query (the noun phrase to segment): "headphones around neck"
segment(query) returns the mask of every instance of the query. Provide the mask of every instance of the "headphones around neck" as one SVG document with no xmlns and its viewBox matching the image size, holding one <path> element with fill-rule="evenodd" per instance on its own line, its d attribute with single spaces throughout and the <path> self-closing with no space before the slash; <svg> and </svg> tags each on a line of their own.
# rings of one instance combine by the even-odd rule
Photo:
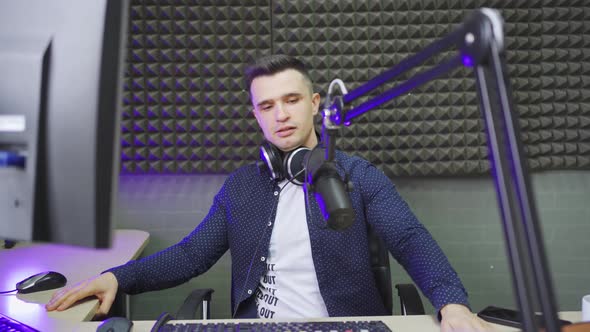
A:
<svg viewBox="0 0 590 332">
<path fill-rule="evenodd" d="M 300 147 L 288 152 L 283 152 L 271 143 L 265 140 L 260 147 L 260 155 L 261 159 L 265 164 L 267 166 L 273 180 L 277 181 L 281 181 L 286 179 L 298 185 L 303 185 L 305 177 L 305 173 L 303 165 L 303 160 L 310 149 L 305 147 Z"/>
</svg>

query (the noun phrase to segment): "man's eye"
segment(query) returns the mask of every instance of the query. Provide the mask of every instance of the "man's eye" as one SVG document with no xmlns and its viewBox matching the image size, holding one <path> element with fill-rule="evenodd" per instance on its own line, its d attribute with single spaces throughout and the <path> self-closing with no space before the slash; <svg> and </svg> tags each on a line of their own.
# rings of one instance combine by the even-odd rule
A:
<svg viewBox="0 0 590 332">
<path fill-rule="evenodd" d="M 293 104 L 291 103 L 295 103 L 300 99 L 296 98 L 291 98 L 286 102 Z"/>
<path fill-rule="evenodd" d="M 272 107 L 271 105 L 264 105 L 266 106 L 262 106 L 261 109 L 261 110 L 266 111 L 270 110 Z"/>
</svg>

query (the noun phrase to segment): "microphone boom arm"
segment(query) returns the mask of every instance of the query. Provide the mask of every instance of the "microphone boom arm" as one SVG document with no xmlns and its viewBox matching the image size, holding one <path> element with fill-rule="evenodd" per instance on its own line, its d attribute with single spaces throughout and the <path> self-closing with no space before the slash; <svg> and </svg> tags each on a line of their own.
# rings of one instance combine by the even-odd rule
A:
<svg viewBox="0 0 590 332">
<path fill-rule="evenodd" d="M 473 11 L 460 26 L 441 39 L 431 44 L 420 52 L 403 60 L 397 65 L 344 95 L 333 97 L 328 93 L 323 111 L 323 143 L 327 146 L 325 160 L 332 161 L 334 157 L 336 135 L 343 124 L 347 126 L 357 117 L 385 103 L 457 68 L 462 64 L 473 68 L 475 76 L 480 107 L 484 119 L 491 164 L 507 250 L 509 257 L 516 300 L 519 305 L 524 331 L 537 331 L 539 327 L 534 312 L 540 310 L 543 314 L 540 324 L 548 331 L 559 331 L 556 304 L 543 245 L 541 229 L 534 204 L 529 176 L 526 167 L 517 119 L 513 111 L 503 61 L 500 55 L 504 48 L 501 16 L 495 10 L 484 8 Z M 343 113 L 344 106 L 403 73 L 421 64 L 432 57 L 452 47 L 461 52 L 446 61 L 414 76 L 374 98 L 363 103 Z"/>
</svg>

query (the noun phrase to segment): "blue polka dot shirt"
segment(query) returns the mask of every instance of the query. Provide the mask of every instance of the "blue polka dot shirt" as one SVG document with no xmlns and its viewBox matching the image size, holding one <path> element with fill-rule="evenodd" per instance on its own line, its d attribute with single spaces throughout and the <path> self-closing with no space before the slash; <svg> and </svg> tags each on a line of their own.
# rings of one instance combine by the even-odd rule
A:
<svg viewBox="0 0 590 332">
<path fill-rule="evenodd" d="M 355 224 L 343 231 L 335 231 L 328 228 L 313 194 L 309 194 L 308 221 L 312 254 L 321 293 L 330 316 L 366 316 L 387 314 L 374 281 L 369 258 L 367 222 L 371 224 L 382 239 L 393 256 L 406 270 L 416 284 L 437 310 L 450 303 L 467 304 L 467 294 L 456 273 L 436 242 L 414 215 L 385 175 L 366 160 L 337 151 L 336 161 L 354 183 L 354 189 L 350 195 L 355 214 Z M 208 215 L 191 233 L 178 243 L 160 252 L 112 269 L 123 292 L 131 294 L 171 287 L 185 282 L 207 271 L 229 249 L 232 261 L 232 312 L 236 312 L 235 318 L 257 317 L 254 294 L 261 277 L 265 272 L 265 260 L 268 252 L 280 189 L 267 170 L 252 164 L 241 168 L 231 174 L 215 197 Z"/>
</svg>

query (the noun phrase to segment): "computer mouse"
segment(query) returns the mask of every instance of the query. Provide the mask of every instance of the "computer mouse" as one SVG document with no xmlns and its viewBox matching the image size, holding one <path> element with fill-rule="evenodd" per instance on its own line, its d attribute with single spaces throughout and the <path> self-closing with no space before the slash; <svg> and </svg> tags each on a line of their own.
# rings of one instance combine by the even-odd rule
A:
<svg viewBox="0 0 590 332">
<path fill-rule="evenodd" d="M 42 272 L 29 277 L 17 283 L 16 286 L 18 292 L 23 294 L 41 291 L 58 288 L 65 286 L 67 282 L 67 280 L 65 276 L 57 272 L 51 271 L 45 271 L 47 272 Z"/>
<path fill-rule="evenodd" d="M 133 322 L 124 317 L 112 317 L 103 321 L 98 327 L 96 331 L 99 332 L 130 332 Z"/>
</svg>

